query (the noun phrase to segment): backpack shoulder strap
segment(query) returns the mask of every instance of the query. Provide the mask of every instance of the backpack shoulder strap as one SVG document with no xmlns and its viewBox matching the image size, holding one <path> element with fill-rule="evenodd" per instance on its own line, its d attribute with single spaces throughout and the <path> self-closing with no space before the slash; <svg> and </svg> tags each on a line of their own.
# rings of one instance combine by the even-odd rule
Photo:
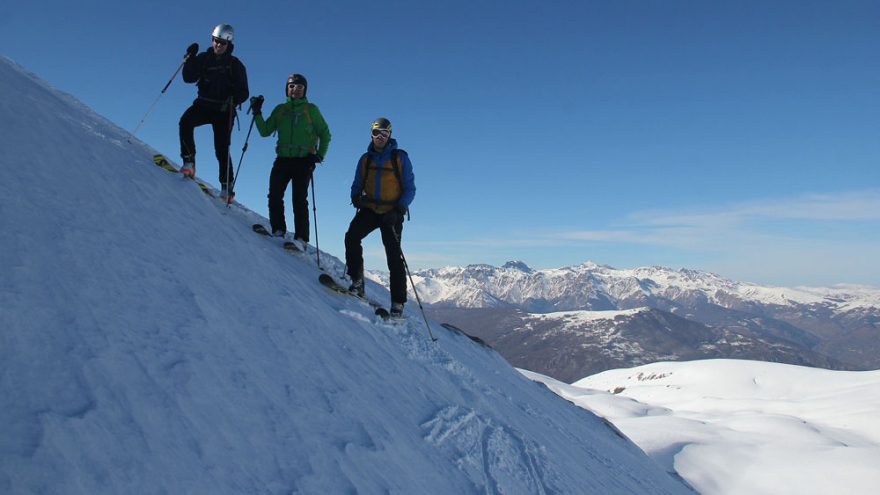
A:
<svg viewBox="0 0 880 495">
<path fill-rule="evenodd" d="M 311 130 L 313 148 L 312 152 L 317 154 L 317 149 L 315 148 L 319 139 L 316 131 L 313 122 L 310 109 L 315 106 L 308 102 L 304 103 L 304 111 Z"/>
<path fill-rule="evenodd" d="M 402 165 L 400 156 L 400 152 L 406 153 L 405 150 L 400 150 L 396 148 L 392 151 L 391 161 L 392 159 L 392 167 L 401 189 L 403 191 L 404 184 L 401 171 Z M 406 209 L 407 221 L 411 220 L 409 207 Z"/>
<path fill-rule="evenodd" d="M 358 164 L 358 168 L 365 181 L 368 172 L 368 168 L 370 160 L 369 154 L 368 152 L 363 154 L 359 160 Z"/>
<path fill-rule="evenodd" d="M 307 102 L 303 104 L 303 112 L 308 120 L 309 124 L 312 124 L 312 118 L 310 114 L 310 108 L 311 104 Z"/>
<path fill-rule="evenodd" d="M 395 148 L 391 154 L 392 167 L 394 171 L 396 177 L 401 188 L 403 188 L 403 183 L 401 171 L 401 163 L 399 153 L 401 151 Z"/>
</svg>

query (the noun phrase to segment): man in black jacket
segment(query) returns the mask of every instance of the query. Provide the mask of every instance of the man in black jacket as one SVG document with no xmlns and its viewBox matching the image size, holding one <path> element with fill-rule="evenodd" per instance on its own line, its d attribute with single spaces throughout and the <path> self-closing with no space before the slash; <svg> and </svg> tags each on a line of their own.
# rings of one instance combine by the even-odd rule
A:
<svg viewBox="0 0 880 495">
<path fill-rule="evenodd" d="M 183 78 L 186 83 L 197 83 L 198 95 L 191 106 L 183 114 L 179 123 L 181 154 L 184 163 L 180 172 L 191 178 L 195 176 L 195 155 L 194 128 L 206 124 L 211 124 L 213 129 L 215 153 L 219 164 L 219 181 L 222 189 L 221 198 L 231 200 L 234 194 L 230 189 L 233 181 L 232 164 L 229 149 L 236 106 L 247 100 L 249 94 L 246 70 L 240 60 L 232 55 L 234 31 L 229 24 L 220 24 L 212 31 L 212 47 L 204 52 L 198 53 L 199 46 L 194 42 L 187 50 L 187 57 L 183 69 Z"/>
</svg>

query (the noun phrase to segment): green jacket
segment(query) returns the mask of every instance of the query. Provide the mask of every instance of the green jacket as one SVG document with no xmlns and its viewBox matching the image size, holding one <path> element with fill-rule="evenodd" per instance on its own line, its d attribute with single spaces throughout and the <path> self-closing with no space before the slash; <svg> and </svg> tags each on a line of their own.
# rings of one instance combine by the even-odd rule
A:
<svg viewBox="0 0 880 495">
<path fill-rule="evenodd" d="M 277 131 L 278 137 L 276 148 L 277 157 L 304 157 L 311 153 L 315 153 L 325 158 L 331 138 L 329 128 L 317 106 L 311 103 L 305 98 L 294 100 L 288 97 L 286 102 L 275 107 L 268 119 L 264 119 L 262 115 L 256 115 L 253 120 L 261 136 L 267 137 Z M 307 104 L 308 114 L 303 111 Z"/>
</svg>

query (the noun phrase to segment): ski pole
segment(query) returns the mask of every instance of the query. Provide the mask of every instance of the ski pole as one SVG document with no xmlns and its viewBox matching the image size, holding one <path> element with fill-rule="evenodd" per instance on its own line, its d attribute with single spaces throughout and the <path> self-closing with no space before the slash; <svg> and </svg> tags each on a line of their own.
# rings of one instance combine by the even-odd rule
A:
<svg viewBox="0 0 880 495">
<path fill-rule="evenodd" d="M 246 138 L 242 149 L 242 153 L 237 167 L 234 176 L 232 185 L 234 189 L 242 163 L 244 155 L 248 147 L 249 138 L 252 132 L 253 127 L 255 122 L 255 114 L 253 114 L 252 118 Z M 247 110 L 246 114 L 252 114 L 252 109 L 253 105 L 251 104 Z"/>
<path fill-rule="evenodd" d="M 229 177 L 232 171 L 231 146 L 231 137 L 233 129 L 233 125 L 235 118 L 235 112 L 233 98 L 231 95 L 226 102 L 229 107 L 229 114 L 228 123 L 226 159 L 226 178 L 225 182 L 226 190 L 226 205 L 228 208 L 231 202 L 232 191 Z"/>
<path fill-rule="evenodd" d="M 433 342 L 437 341 L 432 332 L 423 307 L 418 294 L 409 268 L 402 249 L 400 237 L 395 228 L 392 224 L 391 229 L 397 244 L 399 253 L 410 281 L 410 284 L 412 288 L 425 323 L 430 337 Z"/>
<path fill-rule="evenodd" d="M 323 270 L 321 266 L 320 259 L 319 239 L 318 234 L 318 226 L 316 205 L 315 188 L 314 174 L 314 170 L 312 170 L 310 178 L 312 194 L 312 198 L 313 212 L 315 227 L 315 240 L 316 248 L 317 264 L 319 269 Z"/>
<path fill-rule="evenodd" d="M 239 173 L 242 163 L 244 155 L 248 147 L 248 143 L 254 124 L 254 116 L 252 118 L 243 148 L 239 163 L 237 166 L 234 176 L 232 184 L 232 188 L 234 191 L 235 186 Z M 229 206 L 228 202 L 226 206 Z M 250 109 L 247 111 L 250 112 Z"/>
<path fill-rule="evenodd" d="M 172 76 L 163 88 L 160 93 L 153 102 L 146 113 L 132 133 L 128 141 L 131 143 L 131 139 L 136 135 L 138 131 L 152 111 L 158 102 L 161 97 L 167 90 L 170 85 L 184 66 L 184 65 L 189 58 L 189 55 L 187 54 Z"/>
</svg>

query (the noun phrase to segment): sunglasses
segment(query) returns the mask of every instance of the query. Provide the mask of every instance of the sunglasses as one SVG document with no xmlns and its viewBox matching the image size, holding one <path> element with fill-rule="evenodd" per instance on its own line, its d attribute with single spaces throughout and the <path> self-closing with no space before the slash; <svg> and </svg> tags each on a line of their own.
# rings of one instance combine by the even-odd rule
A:
<svg viewBox="0 0 880 495">
<path fill-rule="evenodd" d="M 371 133 L 373 137 L 377 137 L 381 136 L 387 138 L 390 136 L 390 132 L 386 130 L 374 129 L 371 132 Z"/>
<path fill-rule="evenodd" d="M 228 44 L 228 41 L 224 39 L 216 37 L 213 37 L 213 42 L 218 44 L 222 46 L 224 46 Z"/>
<path fill-rule="evenodd" d="M 287 88 L 291 88 L 295 90 L 300 89 L 305 89 L 305 86 L 301 84 L 288 84 Z"/>
</svg>

